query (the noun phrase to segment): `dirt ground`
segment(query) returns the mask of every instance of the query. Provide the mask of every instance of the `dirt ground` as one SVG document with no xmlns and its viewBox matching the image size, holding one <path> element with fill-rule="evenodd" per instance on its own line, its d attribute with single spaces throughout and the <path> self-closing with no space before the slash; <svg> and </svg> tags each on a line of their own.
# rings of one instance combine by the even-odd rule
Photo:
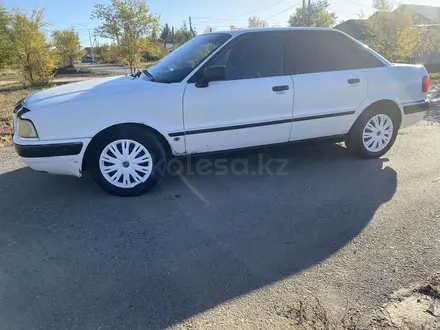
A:
<svg viewBox="0 0 440 330">
<path fill-rule="evenodd" d="M 387 303 L 368 314 L 364 315 L 357 309 L 347 305 L 339 315 L 335 316 L 332 310 L 324 307 L 320 300 L 312 295 L 305 295 L 292 305 L 286 305 L 276 308 L 276 314 L 281 317 L 288 319 L 291 323 L 292 329 L 317 330 L 336 330 L 340 329 L 353 330 L 375 329 L 380 330 L 433 330 L 440 329 L 440 274 L 437 274 L 423 284 L 415 285 L 409 288 L 398 290 L 389 297 Z"/>
</svg>

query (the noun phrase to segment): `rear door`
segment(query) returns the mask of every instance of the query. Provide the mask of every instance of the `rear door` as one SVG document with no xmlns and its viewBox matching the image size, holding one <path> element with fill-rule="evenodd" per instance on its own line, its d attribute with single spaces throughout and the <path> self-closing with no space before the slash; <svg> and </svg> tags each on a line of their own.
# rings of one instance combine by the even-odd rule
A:
<svg viewBox="0 0 440 330">
<path fill-rule="evenodd" d="M 345 134 L 349 123 L 362 102 L 368 97 L 368 84 L 362 68 L 381 66 L 384 65 L 371 54 L 365 51 L 355 41 L 343 34 L 336 31 L 326 30 L 299 30 L 289 32 L 290 46 L 288 56 L 290 60 L 290 68 L 294 84 L 295 95 L 294 100 L 293 125 L 290 140 L 296 140 Z"/>
</svg>

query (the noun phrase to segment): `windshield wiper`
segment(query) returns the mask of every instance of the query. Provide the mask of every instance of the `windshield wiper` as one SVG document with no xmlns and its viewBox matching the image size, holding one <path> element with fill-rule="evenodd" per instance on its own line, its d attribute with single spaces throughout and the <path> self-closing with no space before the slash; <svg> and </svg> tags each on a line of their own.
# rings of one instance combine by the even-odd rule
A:
<svg viewBox="0 0 440 330">
<path fill-rule="evenodd" d="M 150 72 L 146 69 L 142 71 L 144 74 L 148 76 L 151 80 L 152 81 L 154 81 L 154 76 L 150 73 L 148 73 Z"/>
<path fill-rule="evenodd" d="M 135 73 L 130 75 L 134 78 L 139 78 L 141 74 L 141 71 L 139 70 Z"/>
</svg>

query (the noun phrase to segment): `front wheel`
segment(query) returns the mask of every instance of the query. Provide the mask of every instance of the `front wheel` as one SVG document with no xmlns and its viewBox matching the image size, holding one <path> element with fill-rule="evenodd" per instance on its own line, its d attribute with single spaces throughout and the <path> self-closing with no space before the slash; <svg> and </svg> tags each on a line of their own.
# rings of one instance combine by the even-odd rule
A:
<svg viewBox="0 0 440 330">
<path fill-rule="evenodd" d="M 88 156 L 87 163 L 92 176 L 95 182 L 104 190 L 112 195 L 128 197 L 138 196 L 147 192 L 155 186 L 164 174 L 166 158 L 166 154 L 162 145 L 154 135 L 136 126 L 127 125 L 115 128 L 105 133 L 92 142 Z"/>
<path fill-rule="evenodd" d="M 398 123 L 395 118 L 397 117 L 390 111 L 382 110 L 380 111 L 367 111 L 359 117 L 348 134 L 346 141 L 347 148 L 358 157 L 367 159 L 378 158 L 387 153 L 393 145 L 396 139 L 398 132 Z"/>
</svg>

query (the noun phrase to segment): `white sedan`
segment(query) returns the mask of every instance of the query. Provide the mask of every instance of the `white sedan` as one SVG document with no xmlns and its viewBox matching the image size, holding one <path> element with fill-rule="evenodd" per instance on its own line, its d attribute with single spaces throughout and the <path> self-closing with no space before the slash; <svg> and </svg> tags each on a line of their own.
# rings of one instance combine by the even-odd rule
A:
<svg viewBox="0 0 440 330">
<path fill-rule="evenodd" d="M 429 106 L 427 94 L 430 86 L 429 75 L 423 66 L 393 64 L 359 42 L 337 30 L 312 28 L 265 29 L 238 30 L 200 35 L 182 46 L 158 63 L 138 75 L 113 77 L 70 84 L 33 93 L 14 108 L 14 141 L 17 152 L 30 167 L 38 171 L 81 177 L 86 168 L 100 187 L 112 194 L 122 196 L 136 196 L 146 192 L 155 186 L 164 173 L 166 160 L 173 156 L 219 151 L 321 138 L 344 141 L 353 154 L 365 158 L 376 158 L 386 153 L 394 143 L 398 130 L 421 120 Z"/>
</svg>

